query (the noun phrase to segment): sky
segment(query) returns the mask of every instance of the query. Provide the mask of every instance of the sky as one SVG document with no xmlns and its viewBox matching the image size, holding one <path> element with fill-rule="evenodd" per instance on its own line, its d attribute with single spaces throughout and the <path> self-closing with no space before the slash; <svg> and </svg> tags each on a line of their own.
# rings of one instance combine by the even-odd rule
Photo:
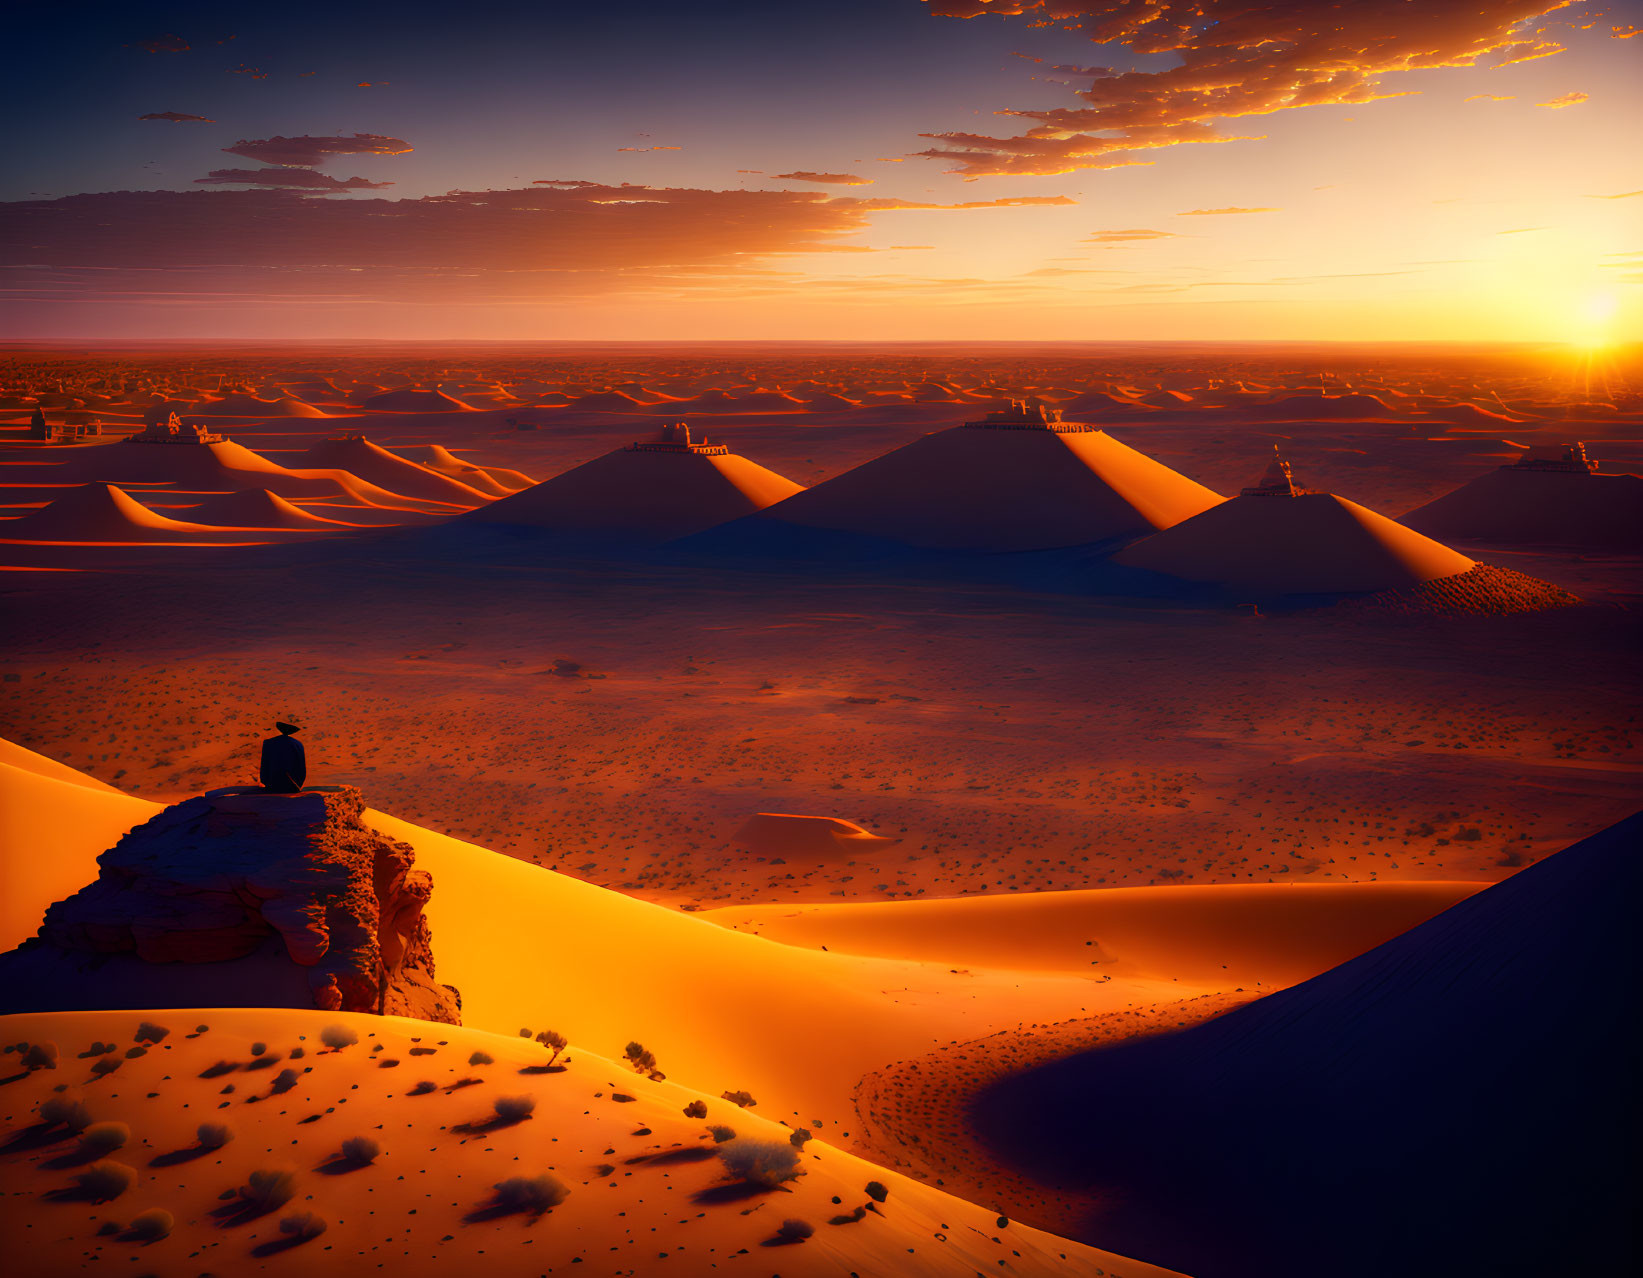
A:
<svg viewBox="0 0 1643 1278">
<path fill-rule="evenodd" d="M 1643 1 L 1445 0 L 824 0 L 640 3 L 428 4 L 384 6 L 37 5 L 10 21 L 13 53 L 0 95 L 11 130 L 0 186 L 0 335 L 8 338 L 980 340 L 1529 340 L 1595 345 L 1643 336 Z"/>
</svg>

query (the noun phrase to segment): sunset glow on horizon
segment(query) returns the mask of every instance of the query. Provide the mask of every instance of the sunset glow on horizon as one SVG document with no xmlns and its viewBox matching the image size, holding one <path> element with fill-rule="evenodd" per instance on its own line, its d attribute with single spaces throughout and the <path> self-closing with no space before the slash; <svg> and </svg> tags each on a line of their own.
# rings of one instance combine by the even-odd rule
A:
<svg viewBox="0 0 1643 1278">
<path fill-rule="evenodd" d="M 22 127 L 0 207 L 5 253 L 4 335 L 12 338 L 1158 340 L 1524 340 L 1594 346 L 1643 339 L 1643 171 L 1633 123 L 1643 116 L 1641 5 L 1524 0 L 1487 4 L 1139 4 L 1124 0 L 843 0 L 793 13 L 734 3 L 704 13 L 633 4 L 605 13 L 411 5 L 383 32 L 374 16 L 301 6 L 247 19 L 203 5 L 172 6 L 140 20 L 119 9 L 29 14 L 22 22 L 29 63 L 6 88 Z"/>
</svg>

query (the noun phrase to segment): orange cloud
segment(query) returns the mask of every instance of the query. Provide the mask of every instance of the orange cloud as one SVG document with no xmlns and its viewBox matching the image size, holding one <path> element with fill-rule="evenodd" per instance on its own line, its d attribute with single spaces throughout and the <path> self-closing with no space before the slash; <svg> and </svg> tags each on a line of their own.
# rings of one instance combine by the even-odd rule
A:
<svg viewBox="0 0 1643 1278">
<path fill-rule="evenodd" d="M 355 134 L 350 137 L 278 136 L 256 140 L 242 140 L 222 150 L 226 153 L 271 164 L 297 166 L 314 166 L 333 156 L 370 154 L 379 155 L 398 155 L 412 151 L 410 144 L 398 139 L 375 134 Z"/>
<path fill-rule="evenodd" d="M 1554 109 L 1559 109 L 1584 103 L 1589 100 L 1589 94 L 1581 91 L 1571 91 L 1553 99 L 1537 104 L 1543 107 Z"/>
<path fill-rule="evenodd" d="M 1179 237 L 1177 233 L 1148 229 L 1096 231 L 1087 236 L 1085 242 L 1101 244 L 1123 244 Z"/>
<path fill-rule="evenodd" d="M 1277 207 L 1246 207 L 1231 206 L 1222 208 L 1208 209 L 1195 209 L 1178 214 L 1177 216 L 1204 216 L 1244 214 L 1283 211 Z"/>
<path fill-rule="evenodd" d="M 1078 31 L 1098 45 L 1123 45 L 1136 55 L 1173 55 L 1173 65 L 1157 71 L 1129 71 L 1101 77 L 1076 95 L 1084 105 L 1066 109 L 1003 110 L 999 114 L 1035 123 L 1013 137 L 951 132 L 924 134 L 940 144 L 920 154 L 949 161 L 964 176 L 1045 175 L 1130 164 L 1124 153 L 1183 144 L 1243 140 L 1218 131 L 1220 121 L 1311 106 L 1367 103 L 1396 94 L 1381 90 L 1382 78 L 1400 72 L 1450 67 L 1501 66 L 1559 53 L 1564 48 L 1530 25 L 1573 0 L 1425 0 L 1415 3 L 1256 3 L 1246 0 L 925 0 L 932 13 L 947 17 L 1012 16 Z"/>
<path fill-rule="evenodd" d="M 919 202 L 888 198 L 864 199 L 838 199 L 835 203 L 849 202 L 868 212 L 909 211 L 955 211 L 1032 206 L 1058 206 L 1075 205 L 1078 201 L 1066 196 L 1026 196 L 1022 197 L 1005 197 L 983 201 L 972 201 L 949 204 Z"/>
<path fill-rule="evenodd" d="M 138 120 L 156 120 L 174 122 L 216 122 L 204 116 L 169 111 L 164 112 L 150 113 L 139 116 Z"/>
<path fill-rule="evenodd" d="M 1587 196 L 1587 198 L 1593 198 L 1614 200 L 1625 199 L 1643 196 L 1643 190 L 1632 191 L 1614 194 L 1604 194 Z"/>
<path fill-rule="evenodd" d="M 873 180 L 855 175 L 804 171 L 796 171 L 774 175 L 779 180 L 792 180 L 812 183 L 855 186 L 872 184 Z"/>
<path fill-rule="evenodd" d="M 1515 100 L 1515 95 L 1476 94 L 1466 97 L 1463 102 L 1468 103 L 1479 101 L 1506 101 Z"/>
</svg>

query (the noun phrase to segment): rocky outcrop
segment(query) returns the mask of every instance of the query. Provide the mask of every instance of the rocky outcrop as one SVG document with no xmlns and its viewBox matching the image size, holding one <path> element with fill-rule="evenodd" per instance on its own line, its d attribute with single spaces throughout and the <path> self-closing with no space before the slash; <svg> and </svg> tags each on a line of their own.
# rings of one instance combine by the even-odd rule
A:
<svg viewBox="0 0 1643 1278">
<path fill-rule="evenodd" d="M 372 830 L 362 822 L 363 799 L 353 786 L 291 795 L 270 794 L 257 789 L 221 789 L 168 808 L 128 834 L 100 857 L 98 880 L 50 908 L 36 937 L 0 959 L 0 1006 L 9 1011 L 88 1007 L 293 1006 L 408 1016 L 460 1024 L 460 995 L 435 980 L 431 935 L 424 911 L 433 889 L 431 875 L 414 867 L 415 851 Z"/>
</svg>

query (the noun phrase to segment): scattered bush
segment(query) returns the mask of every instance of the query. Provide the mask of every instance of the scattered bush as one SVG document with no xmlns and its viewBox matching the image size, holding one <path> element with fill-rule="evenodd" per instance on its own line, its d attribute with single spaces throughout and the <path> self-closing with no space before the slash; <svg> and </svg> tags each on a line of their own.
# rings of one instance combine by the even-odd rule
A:
<svg viewBox="0 0 1643 1278">
<path fill-rule="evenodd" d="M 415 1096 L 425 1095 L 437 1090 L 437 1085 L 431 1081 L 427 1080 L 419 1081 L 410 1091 L 409 1094 Z"/>
<path fill-rule="evenodd" d="M 105 1056 L 96 1061 L 92 1067 L 92 1074 L 97 1077 L 103 1077 L 119 1069 L 123 1063 L 122 1059 Z"/>
<path fill-rule="evenodd" d="M 476 1050 L 469 1056 L 468 1063 L 472 1066 L 489 1065 L 493 1063 L 493 1059 L 491 1055 L 481 1050 Z"/>
<path fill-rule="evenodd" d="M 785 1243 L 800 1243 L 814 1235 L 814 1228 L 808 1222 L 797 1219 L 785 1219 L 777 1230 L 776 1238 Z"/>
<path fill-rule="evenodd" d="M 56 1069 L 59 1052 L 56 1045 L 51 1042 L 31 1044 L 24 1052 L 21 1063 L 24 1069 L 31 1072 L 41 1069 Z"/>
<path fill-rule="evenodd" d="M 996 1227 L 1000 1229 L 1005 1229 L 1009 1227 L 1010 1221 L 1007 1216 L 1001 1215 L 996 1219 Z"/>
<path fill-rule="evenodd" d="M 550 1173 L 531 1178 L 523 1177 L 509 1178 L 495 1185 L 493 1191 L 494 1206 L 503 1211 L 540 1215 L 563 1202 L 569 1193 L 569 1188 Z"/>
<path fill-rule="evenodd" d="M 636 1072 L 647 1074 L 655 1072 L 657 1065 L 655 1056 L 640 1043 L 636 1041 L 629 1041 L 624 1050 L 624 1055 Z"/>
<path fill-rule="evenodd" d="M 519 1031 L 519 1037 L 526 1039 L 530 1039 L 532 1036 L 531 1031 L 527 1028 L 521 1028 Z"/>
<path fill-rule="evenodd" d="M 299 1074 L 295 1069 L 285 1068 L 276 1076 L 270 1085 L 272 1094 L 282 1094 L 294 1088 L 299 1079 Z"/>
<path fill-rule="evenodd" d="M 81 1153 L 98 1159 L 124 1146 L 130 1138 L 130 1126 L 120 1122 L 99 1122 L 86 1127 L 81 1136 L 79 1148 Z"/>
<path fill-rule="evenodd" d="M 683 1112 L 686 1117 L 694 1119 L 704 1119 L 707 1114 L 707 1108 L 705 1102 L 701 1100 L 694 1100 L 684 1107 Z"/>
<path fill-rule="evenodd" d="M 262 1170 L 251 1173 L 246 1184 L 238 1188 L 237 1195 L 248 1207 L 260 1212 L 267 1212 L 284 1205 L 295 1194 L 294 1173 L 281 1170 Z"/>
<path fill-rule="evenodd" d="M 289 1058 L 293 1060 L 301 1059 L 305 1057 L 305 1048 L 298 1046 L 291 1049 L 289 1053 Z"/>
<path fill-rule="evenodd" d="M 719 1146 L 716 1152 L 727 1170 L 734 1178 L 749 1184 L 772 1188 L 799 1175 L 799 1154 L 792 1146 L 784 1142 L 765 1141 L 751 1138 L 739 1138 Z"/>
<path fill-rule="evenodd" d="M 229 1125 L 218 1123 L 201 1123 L 196 1130 L 196 1139 L 200 1147 L 209 1150 L 221 1149 L 232 1140 L 234 1135 Z"/>
<path fill-rule="evenodd" d="M 708 1130 L 716 1144 L 723 1144 L 736 1138 L 735 1130 L 725 1125 L 709 1125 Z"/>
<path fill-rule="evenodd" d="M 72 1177 L 83 1196 L 95 1203 L 102 1203 L 117 1198 L 127 1191 L 135 1181 L 137 1172 L 132 1168 L 119 1162 L 107 1161 L 97 1163 Z"/>
<path fill-rule="evenodd" d="M 341 1156 L 344 1161 L 359 1167 L 371 1164 L 379 1155 L 381 1151 L 380 1145 L 372 1138 L 362 1136 L 343 1140 L 341 1147 Z"/>
<path fill-rule="evenodd" d="M 72 1133 L 79 1133 L 91 1125 L 92 1118 L 82 1101 L 72 1093 L 62 1093 L 46 1098 L 37 1108 L 41 1122 L 49 1126 L 64 1126 Z"/>
<path fill-rule="evenodd" d="M 835 1226 L 858 1222 L 865 1218 L 867 1211 L 864 1206 L 859 1206 L 850 1213 L 837 1215 L 831 1218 L 828 1223 Z"/>
<path fill-rule="evenodd" d="M 141 1213 L 132 1219 L 125 1233 L 132 1241 L 150 1242 L 158 1241 L 170 1235 L 174 1226 L 174 1218 L 168 1211 L 158 1208 L 152 1208 Z"/>
<path fill-rule="evenodd" d="M 168 1028 L 156 1025 L 146 1020 L 141 1022 L 134 1036 L 134 1041 L 138 1043 L 158 1043 L 167 1037 L 170 1032 Z"/>
<path fill-rule="evenodd" d="M 721 1098 L 744 1108 L 752 1107 L 757 1105 L 756 1099 L 749 1093 L 743 1090 L 726 1091 L 721 1094 Z"/>
<path fill-rule="evenodd" d="M 267 1043 L 260 1042 L 256 1042 L 251 1045 L 250 1052 L 253 1057 L 260 1057 L 266 1054 L 267 1050 Z"/>
<path fill-rule="evenodd" d="M 301 1242 L 309 1241 L 323 1234 L 327 1228 L 327 1221 L 312 1212 L 298 1212 L 282 1218 L 279 1224 L 280 1232 Z"/>
<path fill-rule="evenodd" d="M 556 1061 L 558 1056 L 568 1045 L 568 1039 L 562 1034 L 552 1030 L 545 1030 L 535 1035 L 535 1041 L 551 1051 L 550 1065 Z"/>
<path fill-rule="evenodd" d="M 493 1108 L 498 1119 L 503 1123 L 517 1123 L 531 1117 L 535 1107 L 535 1101 L 532 1096 L 500 1096 L 493 1101 Z"/>
<path fill-rule="evenodd" d="M 789 1138 L 790 1143 L 794 1148 L 802 1150 L 807 1142 L 812 1139 L 812 1132 L 803 1128 L 792 1131 Z"/>
<path fill-rule="evenodd" d="M 344 1048 L 355 1044 L 359 1041 L 357 1032 L 347 1025 L 335 1024 L 324 1028 L 321 1032 L 320 1037 L 323 1044 L 333 1050 L 339 1051 Z"/>
<path fill-rule="evenodd" d="M 872 1200 L 879 1203 L 885 1202 L 888 1196 L 888 1188 L 877 1180 L 868 1182 L 864 1190 Z"/>
</svg>

